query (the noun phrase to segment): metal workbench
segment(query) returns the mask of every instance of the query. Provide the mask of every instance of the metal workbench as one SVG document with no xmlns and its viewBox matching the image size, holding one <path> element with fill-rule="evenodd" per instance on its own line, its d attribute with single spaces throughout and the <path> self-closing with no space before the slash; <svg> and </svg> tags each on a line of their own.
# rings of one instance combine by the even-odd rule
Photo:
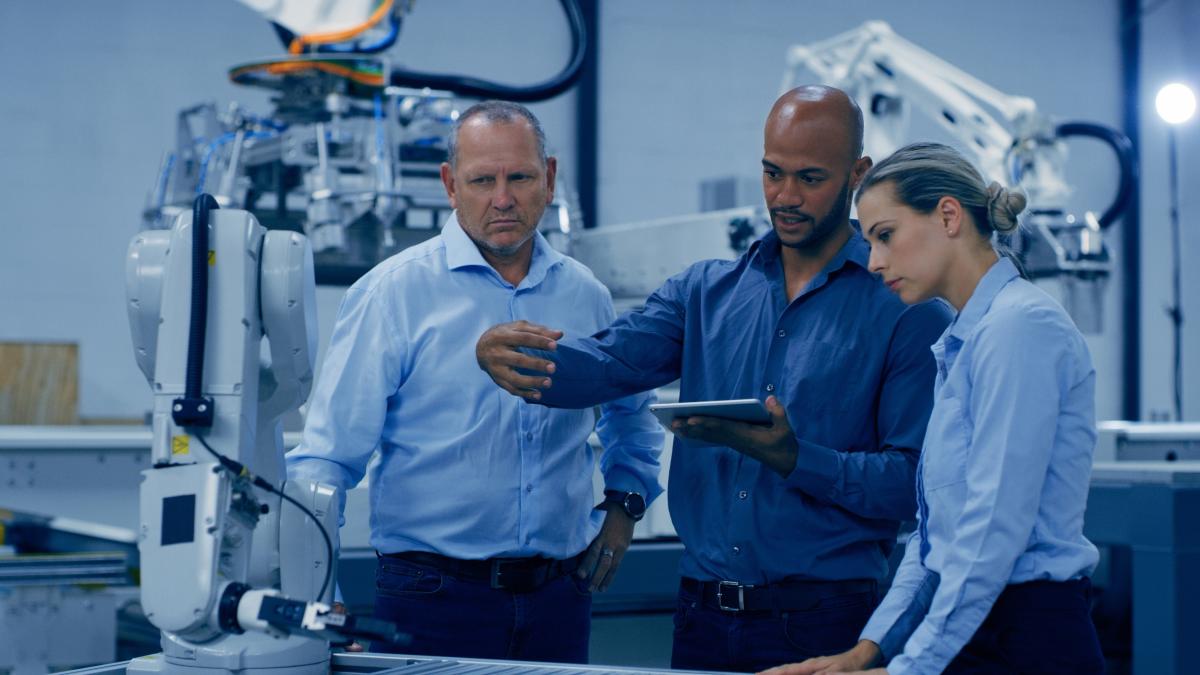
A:
<svg viewBox="0 0 1200 675">
<path fill-rule="evenodd" d="M 598 665 L 561 664 L 475 659 L 447 659 L 434 657 L 363 653 L 337 653 L 332 655 L 330 672 L 334 674 L 351 673 L 369 673 L 373 675 L 647 675 L 693 673 L 705 673 L 708 671 L 676 671 L 660 669 L 633 668 Z M 69 671 L 70 675 L 123 675 L 130 661 Z M 158 658 L 156 655 L 142 658 Z"/>
</svg>

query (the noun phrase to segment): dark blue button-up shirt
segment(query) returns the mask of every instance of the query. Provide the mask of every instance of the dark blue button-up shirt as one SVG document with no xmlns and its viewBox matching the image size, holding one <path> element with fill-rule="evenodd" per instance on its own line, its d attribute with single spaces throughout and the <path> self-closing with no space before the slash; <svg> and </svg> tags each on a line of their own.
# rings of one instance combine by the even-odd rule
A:
<svg viewBox="0 0 1200 675">
<path fill-rule="evenodd" d="M 769 232 L 736 261 L 701 261 L 668 281 L 638 310 L 621 315 L 610 327 L 588 338 L 564 338 L 551 358 L 558 364 L 551 388 L 543 392 L 543 404 L 561 407 L 585 407 L 679 380 L 681 401 L 778 397 L 785 407 L 800 446 L 796 469 L 786 478 L 736 450 L 675 438 L 668 490 L 671 517 L 686 549 L 680 572 L 691 578 L 761 584 L 792 578 L 828 579 L 883 578 L 900 520 L 915 516 L 914 470 L 931 408 L 936 367 L 929 348 L 952 319 L 949 307 L 938 301 L 907 307 L 866 269 L 870 249 L 858 231 L 794 301 L 788 301 L 777 236 Z"/>
</svg>

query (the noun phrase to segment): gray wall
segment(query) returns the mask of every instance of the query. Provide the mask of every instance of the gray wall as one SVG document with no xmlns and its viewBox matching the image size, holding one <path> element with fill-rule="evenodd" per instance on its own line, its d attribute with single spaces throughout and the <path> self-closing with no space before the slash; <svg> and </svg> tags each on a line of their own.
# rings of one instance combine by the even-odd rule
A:
<svg viewBox="0 0 1200 675">
<path fill-rule="evenodd" d="M 176 112 L 200 101 L 241 102 L 266 115 L 270 110 L 265 94 L 229 84 L 226 71 L 237 64 L 283 51 L 268 23 L 234 0 L 71 0 L 49 3 L 38 0 L 5 0 L 0 3 L 0 130 L 0 234 L 0 340 L 73 341 L 80 343 L 81 415 L 91 417 L 140 417 L 151 405 L 149 390 L 133 359 L 124 305 L 124 256 L 164 152 L 172 149 Z M 554 0 L 523 0 L 500 3 L 444 0 L 418 3 L 392 53 L 401 64 L 416 69 L 469 74 L 515 84 L 538 82 L 556 73 L 566 61 L 569 42 L 565 19 Z M 574 94 L 535 107 L 568 175 L 574 172 Z M 329 333 L 341 290 L 323 287 L 318 295 L 323 340 Z"/>
<path fill-rule="evenodd" d="M 6 91 L 0 99 L 0 190 L 4 206 L 0 220 L 4 242 L 0 249 L 0 339 L 77 341 L 80 345 L 81 413 L 93 416 L 139 416 L 149 405 L 149 391 L 133 361 L 124 306 L 124 256 L 130 237 L 138 230 L 140 214 L 163 152 L 173 143 L 174 115 L 180 108 L 205 99 L 227 100 L 242 93 L 226 82 L 227 66 L 274 50 L 270 28 L 237 3 L 88 2 L 77 0 L 60 3 L 21 1 L 0 3 L 0 79 Z"/>
<path fill-rule="evenodd" d="M 131 358 L 123 301 L 123 255 L 163 153 L 171 147 L 176 110 L 202 100 L 237 101 L 267 112 L 265 95 L 228 84 L 225 71 L 234 64 L 281 51 L 267 24 L 234 0 L 128 0 L 47 2 L 9 0 L 0 4 L 0 129 L 0 196 L 5 207 L 0 218 L 0 340 L 67 340 L 80 342 L 82 415 L 136 417 L 149 406 L 148 392 Z M 873 19 L 884 19 L 900 34 L 1003 91 L 1033 97 L 1044 111 L 1062 119 L 1089 119 L 1120 127 L 1121 103 L 1117 0 L 1021 0 L 1002 4 L 925 0 L 919 3 L 861 0 L 837 2 L 677 0 L 606 0 L 601 7 L 599 222 L 603 225 L 695 212 L 700 180 L 737 174 L 757 182 L 762 120 L 780 85 L 788 45 L 817 41 Z M 569 45 L 564 22 L 555 0 L 494 3 L 444 0 L 417 3 L 393 54 L 407 67 L 478 75 L 515 83 L 540 80 L 559 70 Z M 1185 51 L 1184 36 L 1200 28 L 1200 8 L 1183 0 L 1167 0 L 1146 18 L 1143 139 L 1143 411 L 1169 409 L 1169 329 L 1161 308 L 1168 300 L 1165 133 L 1153 113 L 1152 98 L 1161 80 L 1197 73 L 1200 57 Z M 1105 336 L 1090 340 L 1100 373 L 1099 416 L 1114 417 L 1120 412 L 1120 344 L 1128 328 L 1119 322 L 1118 276 L 1107 291 Z M 1102 209 L 1116 177 L 1103 147 L 1083 140 L 1073 144 L 1069 175 L 1078 187 L 1073 209 Z M 537 106 L 565 168 L 574 167 L 574 99 L 571 95 Z M 1187 324 L 1190 418 L 1200 415 L 1200 342 L 1195 319 Z M 1185 265 L 1200 253 L 1200 231 L 1184 188 Z M 1195 122 L 1181 131 L 1185 185 L 1200 161 Z M 325 287 L 318 293 L 323 336 L 327 335 L 341 290 Z M 1200 317 L 1200 301 L 1192 294 L 1184 308 L 1188 317 Z"/>
</svg>

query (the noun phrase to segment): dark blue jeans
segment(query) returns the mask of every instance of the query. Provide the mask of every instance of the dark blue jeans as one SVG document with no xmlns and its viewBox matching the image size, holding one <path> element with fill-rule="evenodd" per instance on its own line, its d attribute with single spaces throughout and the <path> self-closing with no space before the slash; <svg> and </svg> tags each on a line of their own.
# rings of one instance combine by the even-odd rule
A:
<svg viewBox="0 0 1200 675">
<path fill-rule="evenodd" d="M 371 651 L 436 656 L 578 663 L 587 663 L 592 599 L 586 582 L 571 574 L 552 580 L 532 592 L 524 593 L 493 589 L 488 582 L 456 578 L 436 568 L 385 556 L 378 559 L 374 616 L 397 623 L 401 631 L 412 636 L 411 643 L 400 645 L 372 643 Z"/>
<path fill-rule="evenodd" d="M 675 617 L 672 669 L 755 672 L 774 666 L 801 661 L 811 657 L 839 653 L 853 647 L 878 601 L 878 592 L 864 592 L 827 598 L 804 610 L 775 612 L 763 611 L 733 613 L 706 604 L 695 594 L 681 587 Z"/>
<path fill-rule="evenodd" d="M 1081 579 L 1067 582 L 1040 581 L 1008 586 L 1001 594 L 983 623 L 969 642 L 943 673 L 949 674 L 972 673 L 982 674 L 1035 673 L 1078 675 L 1104 673 L 1104 661 L 1099 642 L 1090 614 L 1090 580 Z"/>
</svg>

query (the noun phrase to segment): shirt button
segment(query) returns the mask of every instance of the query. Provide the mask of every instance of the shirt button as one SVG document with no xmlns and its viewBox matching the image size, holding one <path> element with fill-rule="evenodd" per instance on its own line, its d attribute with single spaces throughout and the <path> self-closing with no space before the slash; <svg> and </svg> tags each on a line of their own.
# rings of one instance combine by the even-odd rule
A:
<svg viewBox="0 0 1200 675">
<path fill-rule="evenodd" d="M 781 338 L 785 338 L 786 334 L 785 330 L 781 329 L 777 331 L 777 337 Z"/>
<path fill-rule="evenodd" d="M 775 386 L 772 384 L 767 384 L 766 387 L 766 391 L 771 392 L 775 391 Z"/>
<path fill-rule="evenodd" d="M 527 493 L 531 493 L 533 491 L 533 487 L 531 484 L 527 484 L 529 485 L 526 485 L 525 489 Z"/>
<path fill-rule="evenodd" d="M 739 555 L 741 551 L 740 547 L 738 546 L 733 546 L 732 551 L 735 555 Z"/>
<path fill-rule="evenodd" d="M 525 436 L 526 440 L 532 440 L 533 438 L 533 433 L 531 432 L 526 432 Z"/>
<path fill-rule="evenodd" d="M 738 493 L 738 498 L 743 500 L 747 498 L 748 496 L 748 492 L 744 490 L 743 490 Z"/>
</svg>

